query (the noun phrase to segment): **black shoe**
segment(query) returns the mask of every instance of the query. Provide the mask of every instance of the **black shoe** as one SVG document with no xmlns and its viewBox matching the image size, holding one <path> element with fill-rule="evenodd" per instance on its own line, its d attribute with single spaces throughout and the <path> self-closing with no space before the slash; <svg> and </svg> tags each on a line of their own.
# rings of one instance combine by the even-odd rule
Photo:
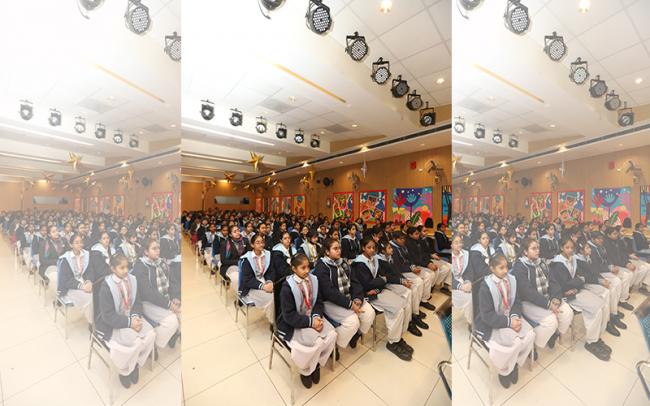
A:
<svg viewBox="0 0 650 406">
<path fill-rule="evenodd" d="M 508 389 L 511 385 L 511 383 L 510 376 L 498 375 L 498 378 L 501 385 L 506 389 Z"/>
<path fill-rule="evenodd" d="M 610 322 L 612 322 L 617 328 L 622 329 L 627 329 L 627 325 L 620 320 L 620 318 L 616 317 L 612 318 L 610 318 Z"/>
<path fill-rule="evenodd" d="M 352 337 L 349 343 L 350 348 L 354 349 L 355 348 L 356 348 L 358 341 L 361 336 L 362 335 L 358 332 L 356 332 Z"/>
<path fill-rule="evenodd" d="M 418 317 L 423 320 L 424 319 L 427 317 L 426 313 L 422 312 L 423 311 L 418 311 L 418 313 L 417 317 Z"/>
<path fill-rule="evenodd" d="M 623 312 L 619 311 L 617 311 L 616 316 L 620 318 L 621 319 L 622 319 L 626 316 L 625 315 Z"/>
<path fill-rule="evenodd" d="M 619 302 L 618 305 L 619 306 L 626 310 L 631 311 L 635 310 L 634 309 L 634 306 L 626 302 Z"/>
<path fill-rule="evenodd" d="M 452 295 L 451 294 L 451 291 L 445 286 L 443 286 L 440 290 L 440 292 L 448 296 Z"/>
<path fill-rule="evenodd" d="M 175 346 L 177 341 L 180 337 L 181 334 L 180 331 L 177 331 L 170 339 L 168 342 L 168 346 L 173 349 Z"/>
<path fill-rule="evenodd" d="M 310 374 L 310 376 L 300 375 L 300 378 L 302 385 L 308 389 L 311 388 L 312 384 L 312 379 Z"/>
<path fill-rule="evenodd" d="M 409 324 L 407 330 L 409 332 L 415 336 L 420 337 L 422 336 L 422 333 L 418 328 L 414 321 L 412 320 Z"/>
<path fill-rule="evenodd" d="M 131 386 L 132 382 L 131 381 L 130 375 L 125 376 L 123 375 L 119 375 L 119 379 L 122 386 L 127 389 Z"/>
<path fill-rule="evenodd" d="M 556 331 L 550 338 L 548 342 L 547 341 L 547 346 L 551 349 L 553 349 L 557 340 L 558 339 L 560 335 L 558 331 Z"/>
<path fill-rule="evenodd" d="M 311 376 L 312 381 L 314 384 L 318 384 L 320 381 L 320 369 L 319 365 L 317 365 Z"/>
<path fill-rule="evenodd" d="M 518 366 L 516 363 L 513 370 L 510 374 L 509 377 L 512 384 L 516 384 L 518 381 Z"/>
<path fill-rule="evenodd" d="M 601 346 L 607 353 L 611 354 L 612 350 L 612 348 L 606 344 L 603 340 L 599 338 L 599 339 L 597 342 L 597 344 Z"/>
<path fill-rule="evenodd" d="M 610 354 L 605 351 L 603 347 L 596 342 L 592 343 L 585 343 L 584 348 L 591 353 L 599 359 L 603 361 L 609 361 L 610 358 Z"/>
<path fill-rule="evenodd" d="M 414 348 L 407 344 L 405 340 L 403 338 L 397 343 L 401 345 L 402 345 L 405 350 L 412 354 L 414 352 Z"/>
<path fill-rule="evenodd" d="M 418 328 L 427 330 L 428 328 L 429 330 L 429 325 L 423 321 L 418 317 L 414 317 L 412 320 L 412 321 Z"/>
<path fill-rule="evenodd" d="M 436 307 L 433 305 L 427 302 L 422 302 L 421 301 L 420 306 L 425 308 L 426 309 L 433 311 L 435 311 Z"/>
<path fill-rule="evenodd" d="M 639 289 L 639 293 L 640 293 L 646 296 L 650 296 L 650 292 L 646 286 L 644 285 L 642 285 Z"/>
<path fill-rule="evenodd" d="M 129 376 L 133 384 L 137 384 L 139 379 L 139 368 L 137 364 L 136 365 L 134 369 Z"/>
<path fill-rule="evenodd" d="M 621 334 L 611 320 L 607 323 L 606 330 L 606 331 L 614 336 L 619 337 Z"/>
<path fill-rule="evenodd" d="M 538 360 L 539 355 L 536 349 L 534 347 L 532 351 L 533 353 L 533 360 L 536 361 Z M 517 367 L 516 365 L 515 368 Z M 513 383 L 515 383 L 514 381 Z"/>
<path fill-rule="evenodd" d="M 398 344 L 400 343 L 398 342 L 394 343 L 388 343 L 386 344 L 386 348 L 395 355 L 402 360 L 406 361 L 410 361 L 412 358 L 412 354 L 406 351 L 404 347 Z"/>
</svg>

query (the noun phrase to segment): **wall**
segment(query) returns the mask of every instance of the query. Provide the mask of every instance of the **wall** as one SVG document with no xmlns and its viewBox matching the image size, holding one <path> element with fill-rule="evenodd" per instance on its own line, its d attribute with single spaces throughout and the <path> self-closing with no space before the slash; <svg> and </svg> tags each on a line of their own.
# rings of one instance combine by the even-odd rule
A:
<svg viewBox="0 0 650 406">
<path fill-rule="evenodd" d="M 182 182 L 182 195 L 186 197 L 182 201 L 182 211 L 194 211 L 218 207 L 224 210 L 254 210 L 254 194 L 245 190 L 233 190 L 233 185 L 223 182 L 218 182 L 207 190 L 203 199 L 201 199 L 203 187 L 203 183 L 197 182 Z M 235 205 L 214 204 L 214 196 L 229 196 L 248 197 L 250 204 L 246 205 L 239 204 Z"/>
</svg>

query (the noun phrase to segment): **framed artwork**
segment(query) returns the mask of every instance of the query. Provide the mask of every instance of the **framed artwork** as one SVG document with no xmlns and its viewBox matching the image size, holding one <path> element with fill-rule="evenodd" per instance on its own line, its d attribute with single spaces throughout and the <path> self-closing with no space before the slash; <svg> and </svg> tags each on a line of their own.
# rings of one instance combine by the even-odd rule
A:
<svg viewBox="0 0 650 406">
<path fill-rule="evenodd" d="M 631 217 L 631 187 L 622 187 L 620 188 L 595 188 L 592 190 L 591 211 L 592 221 L 607 224 L 613 226 L 621 225 L 625 219 Z"/>
<path fill-rule="evenodd" d="M 425 187 L 423 188 L 398 188 L 394 189 L 392 206 L 393 220 L 400 222 L 405 222 L 409 219 L 415 225 L 423 225 L 427 218 L 432 218 L 432 187 Z"/>
<path fill-rule="evenodd" d="M 333 193 L 332 206 L 332 212 L 333 210 L 332 219 L 352 219 L 354 215 L 354 192 L 337 192 Z"/>
<path fill-rule="evenodd" d="M 173 192 L 163 192 L 161 193 L 155 193 L 151 195 L 151 220 L 166 220 L 171 221 L 173 217 Z"/>
<path fill-rule="evenodd" d="M 455 199 L 452 200 L 452 185 L 444 185 L 442 188 L 442 224 L 448 225 L 453 212 L 454 207 L 459 208 L 451 204 Z"/>
<path fill-rule="evenodd" d="M 280 199 L 280 211 L 281 213 L 290 214 L 292 211 L 292 196 L 290 195 L 288 196 L 281 196 Z"/>
<path fill-rule="evenodd" d="M 121 195 L 113 195 L 112 198 L 112 206 L 113 214 L 117 216 L 121 217 L 125 216 L 125 200 L 124 195 L 119 194 Z"/>
<path fill-rule="evenodd" d="M 261 213 L 263 210 L 263 204 L 262 197 L 256 197 L 255 200 L 255 211 L 259 213 Z"/>
<path fill-rule="evenodd" d="M 552 192 L 541 192 L 539 193 L 532 193 L 530 200 L 530 216 L 531 220 L 542 219 L 546 218 L 551 219 L 552 215 Z"/>
<path fill-rule="evenodd" d="M 369 191 L 363 191 L 359 192 L 359 217 L 361 217 L 366 224 L 371 225 L 382 222 L 386 220 L 386 208 L 387 190 L 371 190 Z"/>
<path fill-rule="evenodd" d="M 274 196 L 269 198 L 269 207 L 270 213 L 275 214 L 281 213 L 280 212 L 280 197 L 278 196 Z"/>
<path fill-rule="evenodd" d="M 479 199 L 478 208 L 478 212 L 484 214 L 490 214 L 490 210 L 491 198 L 490 196 L 480 196 Z"/>
<path fill-rule="evenodd" d="M 563 224 L 570 227 L 584 221 L 585 215 L 585 190 L 574 190 L 572 191 L 561 191 L 557 193 L 557 216 Z"/>
<path fill-rule="evenodd" d="M 491 195 L 491 207 L 490 212 L 494 215 L 500 216 L 504 216 L 505 214 L 505 199 L 503 195 L 501 194 Z"/>
<path fill-rule="evenodd" d="M 640 222 L 646 226 L 646 227 L 650 228 L 649 220 L 650 212 L 650 186 L 646 185 L 647 186 L 641 186 L 640 193 Z"/>
<path fill-rule="evenodd" d="M 306 200 L 306 196 L 303 194 L 299 194 L 297 195 L 293 195 L 292 198 L 293 199 L 292 206 L 293 214 L 300 216 L 305 216 L 307 212 Z"/>
</svg>

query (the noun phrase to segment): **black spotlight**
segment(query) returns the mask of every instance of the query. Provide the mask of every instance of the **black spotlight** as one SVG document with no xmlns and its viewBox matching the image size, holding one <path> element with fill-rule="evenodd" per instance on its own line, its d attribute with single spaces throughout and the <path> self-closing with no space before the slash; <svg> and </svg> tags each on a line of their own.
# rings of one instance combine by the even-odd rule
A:
<svg viewBox="0 0 650 406">
<path fill-rule="evenodd" d="M 368 53 L 369 49 L 364 36 L 359 35 L 357 31 L 352 35 L 348 35 L 346 38 L 346 46 L 345 50 L 350 56 L 354 61 L 360 61 L 364 59 Z"/>
<path fill-rule="evenodd" d="M 298 129 L 295 133 L 294 138 L 295 143 L 300 144 L 302 144 L 304 141 L 304 132 L 302 129 Z"/>
<path fill-rule="evenodd" d="M 231 109 L 232 113 L 230 118 L 229 120 L 232 126 L 241 126 L 243 123 L 243 115 L 241 111 L 237 109 Z"/>
<path fill-rule="evenodd" d="M 257 132 L 260 134 L 266 133 L 267 129 L 267 122 L 266 118 L 259 116 L 261 117 L 257 117 L 256 127 L 255 127 Z"/>
<path fill-rule="evenodd" d="M 465 129 L 465 120 L 464 118 L 459 116 L 455 118 L 453 127 L 455 132 L 459 134 L 460 134 L 464 133 Z"/>
<path fill-rule="evenodd" d="M 311 136 L 310 145 L 312 148 L 319 148 L 320 146 L 320 136 L 316 134 L 314 134 Z"/>
<path fill-rule="evenodd" d="M 428 102 L 426 102 L 426 106 L 422 109 L 420 111 L 420 124 L 423 126 L 430 126 L 435 125 L 436 121 L 436 114 L 434 108 L 430 108 Z"/>
<path fill-rule="evenodd" d="M 125 23 L 129 30 L 136 34 L 141 35 L 145 33 L 149 30 L 151 23 L 148 6 L 141 4 L 141 0 L 128 0 L 127 6 L 124 17 L 125 19 Z"/>
<path fill-rule="evenodd" d="M 115 129 L 113 136 L 113 140 L 115 144 L 120 144 L 124 141 L 124 137 L 123 134 L 121 130 L 117 129 L 116 131 Z"/>
<path fill-rule="evenodd" d="M 391 76 L 390 67 L 390 61 L 384 61 L 381 56 L 377 61 L 372 63 L 372 70 L 371 79 L 376 83 L 381 85 L 386 83 Z"/>
<path fill-rule="evenodd" d="M 102 139 L 106 138 L 106 129 L 104 125 L 100 123 L 97 123 L 95 127 L 95 137 L 98 139 Z"/>
<path fill-rule="evenodd" d="M 174 34 L 165 36 L 165 46 L 164 51 L 173 61 L 177 62 L 181 60 L 181 36 L 178 35 L 176 31 L 172 33 Z"/>
<path fill-rule="evenodd" d="M 475 125 L 474 134 L 475 138 L 480 139 L 484 139 L 486 135 L 486 131 L 484 125 L 480 123 L 478 123 Z"/>
<path fill-rule="evenodd" d="M 606 96 L 605 104 L 604 104 L 607 110 L 611 111 L 615 111 L 619 109 L 621 107 L 622 103 L 618 94 L 616 94 L 614 90 L 610 91 Z"/>
<path fill-rule="evenodd" d="M 510 148 L 518 148 L 519 144 L 518 137 L 514 135 L 511 135 L 509 139 L 508 144 Z"/>
<path fill-rule="evenodd" d="M 403 80 L 401 75 L 398 75 L 398 77 L 392 80 L 392 84 L 391 91 L 394 98 L 400 98 L 404 96 L 408 93 L 410 89 L 408 84 L 406 80 Z"/>
<path fill-rule="evenodd" d="M 55 109 L 50 109 L 50 116 L 48 119 L 49 124 L 52 126 L 60 126 L 62 121 L 62 117 L 60 111 L 59 111 Z"/>
<path fill-rule="evenodd" d="M 551 35 L 545 36 L 544 41 L 545 45 L 544 48 L 544 52 L 548 55 L 551 60 L 556 62 L 560 60 L 566 55 L 567 51 L 567 47 L 562 36 L 558 36 L 556 32 Z"/>
<path fill-rule="evenodd" d="M 85 118 L 81 117 L 76 117 L 75 120 L 74 129 L 77 133 L 81 134 L 85 132 L 86 130 L 86 122 Z"/>
<path fill-rule="evenodd" d="M 282 123 L 278 123 L 276 126 L 276 137 L 279 139 L 286 139 L 287 137 L 287 126 Z"/>
<path fill-rule="evenodd" d="M 514 33 L 520 35 L 526 32 L 530 26 L 530 18 L 528 13 L 528 9 L 526 6 L 522 5 L 520 0 L 508 0 L 506 9 L 504 15 L 504 23 L 509 30 Z"/>
<path fill-rule="evenodd" d="M 330 8 L 323 3 L 322 0 L 309 0 L 306 16 L 306 22 L 308 27 L 315 33 L 322 35 L 326 33 L 331 27 L 332 22 L 330 12 Z"/>
<path fill-rule="evenodd" d="M 260 0 L 260 4 L 266 9 L 270 11 L 274 10 L 284 3 L 284 0 Z"/>
<path fill-rule="evenodd" d="M 33 103 L 27 100 L 21 100 L 19 113 L 22 119 L 27 121 L 33 118 Z"/>
<path fill-rule="evenodd" d="M 493 134 L 492 141 L 496 144 L 501 144 L 503 141 L 503 136 L 500 130 L 498 129 L 496 129 Z"/>
<path fill-rule="evenodd" d="M 627 107 L 627 103 L 625 103 L 623 108 L 618 111 L 618 121 L 619 125 L 623 127 L 630 126 L 634 124 L 634 113 L 632 109 Z"/>
<path fill-rule="evenodd" d="M 416 111 L 422 108 L 424 104 L 422 100 L 421 95 L 418 95 L 416 90 L 414 90 L 414 91 L 408 94 L 407 99 L 406 105 L 409 110 Z"/>
<path fill-rule="evenodd" d="M 589 92 L 593 98 L 599 98 L 606 94 L 608 89 L 605 81 L 601 79 L 598 74 L 595 79 L 591 79 L 590 84 Z"/>
<path fill-rule="evenodd" d="M 477 7 L 481 4 L 482 0 L 458 0 L 458 4 L 460 4 L 464 9 L 468 10 L 472 10 Z"/>
<path fill-rule="evenodd" d="M 207 100 L 202 100 L 201 111 L 201 116 L 202 116 L 204 120 L 208 121 L 213 119 L 214 117 L 214 103 L 206 99 Z"/>
<path fill-rule="evenodd" d="M 131 135 L 129 141 L 129 146 L 132 148 L 138 148 L 139 146 L 139 140 L 137 136 L 135 135 Z"/>
<path fill-rule="evenodd" d="M 104 0 L 79 0 L 78 3 L 83 8 L 88 11 L 92 11 L 93 10 L 102 4 Z"/>
<path fill-rule="evenodd" d="M 572 82 L 579 85 L 584 84 L 589 77 L 588 62 L 583 60 L 579 57 L 575 61 L 571 63 L 570 68 L 571 69 L 569 77 Z"/>
</svg>

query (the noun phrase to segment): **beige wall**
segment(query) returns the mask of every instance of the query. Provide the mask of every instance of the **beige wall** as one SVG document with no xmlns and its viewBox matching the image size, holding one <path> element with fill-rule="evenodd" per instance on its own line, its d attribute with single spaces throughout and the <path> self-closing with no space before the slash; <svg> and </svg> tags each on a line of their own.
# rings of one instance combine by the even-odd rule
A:
<svg viewBox="0 0 650 406">
<path fill-rule="evenodd" d="M 219 182 L 213 187 L 206 191 L 205 197 L 202 202 L 201 196 L 202 196 L 203 183 L 197 182 L 182 182 L 182 194 L 184 197 L 182 201 L 182 211 L 191 211 L 207 209 L 218 207 L 224 210 L 254 210 L 254 196 L 251 192 L 243 190 L 233 190 L 233 185 L 223 182 Z M 214 202 L 214 196 L 227 196 L 248 197 L 251 204 L 247 205 L 238 204 L 236 205 L 216 205 Z"/>
</svg>

